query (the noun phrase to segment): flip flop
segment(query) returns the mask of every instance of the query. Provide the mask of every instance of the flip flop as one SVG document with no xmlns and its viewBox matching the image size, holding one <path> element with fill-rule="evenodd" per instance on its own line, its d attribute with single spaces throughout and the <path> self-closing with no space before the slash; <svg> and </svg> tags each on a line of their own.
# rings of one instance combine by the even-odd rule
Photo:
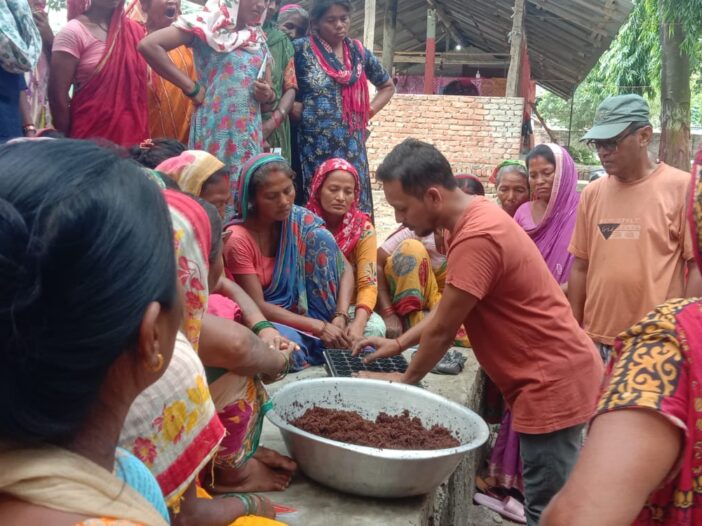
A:
<svg viewBox="0 0 702 526">
<path fill-rule="evenodd" d="M 502 501 L 481 493 L 476 493 L 474 496 L 474 502 L 498 513 L 504 517 L 521 524 L 526 524 L 526 519 L 523 505 L 517 500 L 509 496 Z"/>
</svg>

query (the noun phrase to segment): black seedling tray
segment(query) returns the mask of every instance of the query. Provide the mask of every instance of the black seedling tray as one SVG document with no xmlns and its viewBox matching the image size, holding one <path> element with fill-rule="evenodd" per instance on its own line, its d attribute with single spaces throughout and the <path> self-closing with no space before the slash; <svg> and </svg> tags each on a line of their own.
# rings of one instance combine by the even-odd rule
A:
<svg viewBox="0 0 702 526">
<path fill-rule="evenodd" d="M 406 359 L 401 355 L 394 356 L 389 358 L 382 358 L 369 364 L 363 364 L 363 353 L 356 357 L 352 356 L 351 351 L 343 349 L 324 349 L 324 356 L 329 374 L 336 377 L 349 377 L 358 372 L 364 371 L 388 373 L 395 372 L 404 373 L 408 366 Z"/>
</svg>

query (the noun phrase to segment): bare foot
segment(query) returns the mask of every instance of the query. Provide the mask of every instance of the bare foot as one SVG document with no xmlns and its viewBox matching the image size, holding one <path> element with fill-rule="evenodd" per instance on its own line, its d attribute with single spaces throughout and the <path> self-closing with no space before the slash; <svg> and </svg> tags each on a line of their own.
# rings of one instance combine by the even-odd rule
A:
<svg viewBox="0 0 702 526">
<path fill-rule="evenodd" d="M 239 470 L 229 469 L 217 469 L 215 477 L 216 483 L 211 488 L 214 493 L 229 493 L 233 492 L 244 493 L 275 491 L 283 491 L 289 486 L 292 476 L 292 472 L 288 470 L 273 469 L 254 455 Z"/>
<path fill-rule="evenodd" d="M 291 473 L 297 470 L 297 465 L 290 457 L 283 455 L 271 449 L 265 447 L 259 446 L 253 456 L 255 458 L 274 470 L 286 471 Z"/>
</svg>

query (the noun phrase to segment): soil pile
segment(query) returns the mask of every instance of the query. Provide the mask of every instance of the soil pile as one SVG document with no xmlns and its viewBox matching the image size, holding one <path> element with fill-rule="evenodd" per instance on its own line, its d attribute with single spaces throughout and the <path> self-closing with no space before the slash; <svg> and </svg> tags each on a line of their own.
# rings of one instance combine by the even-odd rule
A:
<svg viewBox="0 0 702 526">
<path fill-rule="evenodd" d="M 394 416 L 381 412 L 374 422 L 364 418 L 357 412 L 324 408 L 315 406 L 309 409 L 300 417 L 291 421 L 291 424 L 307 432 L 333 440 L 351 444 L 380 448 L 408 450 L 430 450 L 457 447 L 460 443 L 444 426 L 434 425 L 428 430 L 418 417 L 410 417 L 408 409 Z"/>
</svg>

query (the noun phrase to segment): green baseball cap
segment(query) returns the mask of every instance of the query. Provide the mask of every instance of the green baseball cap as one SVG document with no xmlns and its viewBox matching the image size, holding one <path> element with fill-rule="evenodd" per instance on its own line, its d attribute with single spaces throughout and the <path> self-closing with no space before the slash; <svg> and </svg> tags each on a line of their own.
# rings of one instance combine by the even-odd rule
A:
<svg viewBox="0 0 702 526">
<path fill-rule="evenodd" d="M 633 94 L 608 97 L 597 108 L 592 128 L 586 134 L 580 141 L 593 140 L 604 140 L 611 139 L 619 135 L 632 123 L 650 122 L 650 110 L 648 104 L 641 96 Z"/>
</svg>

